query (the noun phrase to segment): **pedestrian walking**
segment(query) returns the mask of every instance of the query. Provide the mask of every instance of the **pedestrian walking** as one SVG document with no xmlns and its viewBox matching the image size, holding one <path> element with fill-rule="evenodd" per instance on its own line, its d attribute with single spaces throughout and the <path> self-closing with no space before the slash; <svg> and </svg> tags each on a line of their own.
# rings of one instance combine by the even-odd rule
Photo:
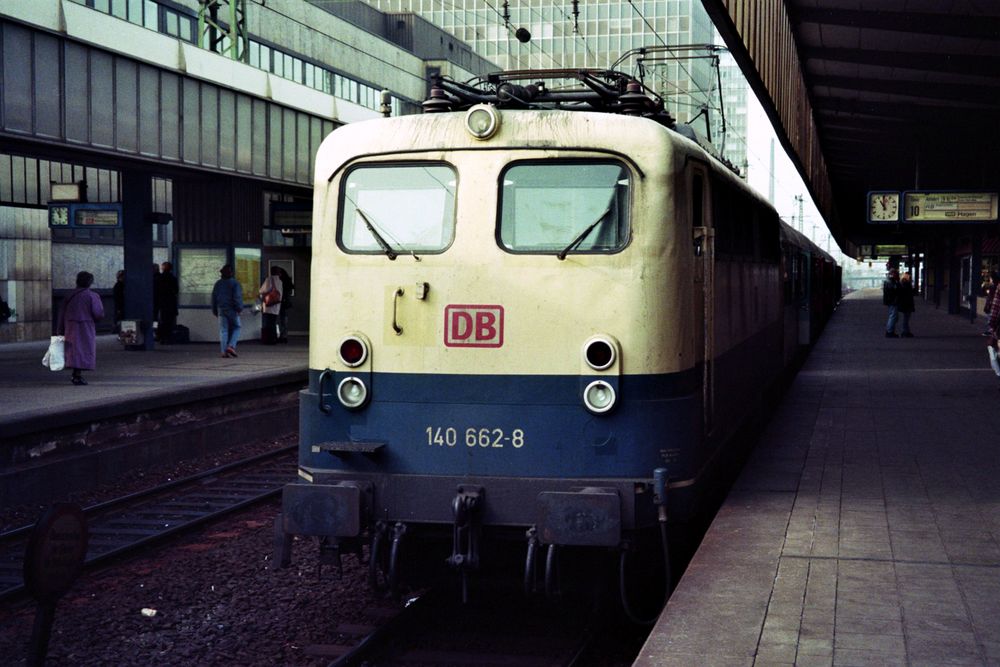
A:
<svg viewBox="0 0 1000 667">
<path fill-rule="evenodd" d="M 64 301 L 57 324 L 57 334 L 65 336 L 65 366 L 72 369 L 71 382 L 76 386 L 89 384 L 82 376 L 82 370 L 94 370 L 96 366 L 96 322 L 105 316 L 100 296 L 90 289 L 94 279 L 91 273 L 84 271 L 77 273 L 76 288 Z"/>
<path fill-rule="evenodd" d="M 221 278 L 214 285 L 212 295 L 212 313 L 219 318 L 219 326 L 221 357 L 238 357 L 236 350 L 238 344 L 241 326 L 240 317 L 243 306 L 243 297 L 242 286 L 233 276 L 233 269 L 231 265 L 227 264 L 220 269 Z"/>
</svg>

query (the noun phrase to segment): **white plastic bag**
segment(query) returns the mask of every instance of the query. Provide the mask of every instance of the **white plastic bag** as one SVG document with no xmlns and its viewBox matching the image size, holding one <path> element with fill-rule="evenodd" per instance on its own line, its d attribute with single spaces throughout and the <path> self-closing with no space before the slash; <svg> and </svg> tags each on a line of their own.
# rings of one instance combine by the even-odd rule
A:
<svg viewBox="0 0 1000 667">
<path fill-rule="evenodd" d="M 42 360 L 42 364 L 53 371 L 59 371 L 63 370 L 65 366 L 64 345 L 64 336 L 52 336 L 50 340 L 50 345 Z"/>
<path fill-rule="evenodd" d="M 997 349 L 991 346 L 987 346 L 988 354 L 990 360 L 990 364 L 993 370 L 998 377 L 1000 377 L 1000 360 L 998 360 L 998 353 Z"/>
</svg>

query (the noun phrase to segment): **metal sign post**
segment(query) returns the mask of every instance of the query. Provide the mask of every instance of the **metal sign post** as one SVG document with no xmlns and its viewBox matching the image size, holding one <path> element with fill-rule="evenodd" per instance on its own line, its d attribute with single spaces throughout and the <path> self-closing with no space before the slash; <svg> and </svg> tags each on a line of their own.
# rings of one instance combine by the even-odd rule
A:
<svg viewBox="0 0 1000 667">
<path fill-rule="evenodd" d="M 38 604 L 28 652 L 28 664 L 32 666 L 44 666 L 58 599 L 66 593 L 81 573 L 87 550 L 89 535 L 86 518 L 78 505 L 67 503 L 57 503 L 47 510 L 32 530 L 24 559 L 24 577 L 25 587 Z"/>
</svg>

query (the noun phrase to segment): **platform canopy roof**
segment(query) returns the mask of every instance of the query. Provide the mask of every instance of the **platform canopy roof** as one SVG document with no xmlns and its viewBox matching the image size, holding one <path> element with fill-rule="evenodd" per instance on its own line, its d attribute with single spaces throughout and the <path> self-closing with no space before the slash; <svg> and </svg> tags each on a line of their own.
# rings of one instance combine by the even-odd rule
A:
<svg viewBox="0 0 1000 667">
<path fill-rule="evenodd" d="M 899 242 L 900 237 L 923 239 L 932 230 L 911 225 L 873 226 L 868 223 L 867 192 L 874 190 L 998 190 L 1000 179 L 1000 2 L 989 0 L 782 0 L 773 3 L 754 0 L 704 0 L 705 5 L 778 128 L 779 135 L 794 155 L 839 244 L 850 253 L 861 243 Z"/>
</svg>

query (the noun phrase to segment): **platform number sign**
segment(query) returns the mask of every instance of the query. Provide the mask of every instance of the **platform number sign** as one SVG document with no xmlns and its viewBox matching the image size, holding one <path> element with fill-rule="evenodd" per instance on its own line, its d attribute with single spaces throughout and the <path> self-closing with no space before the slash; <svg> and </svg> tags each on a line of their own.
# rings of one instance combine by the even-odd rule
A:
<svg viewBox="0 0 1000 667">
<path fill-rule="evenodd" d="M 446 347 L 465 347 L 498 348 L 503 346 L 504 308 L 498 305 L 449 305 L 445 307 L 444 329 L 444 343 Z"/>
</svg>

